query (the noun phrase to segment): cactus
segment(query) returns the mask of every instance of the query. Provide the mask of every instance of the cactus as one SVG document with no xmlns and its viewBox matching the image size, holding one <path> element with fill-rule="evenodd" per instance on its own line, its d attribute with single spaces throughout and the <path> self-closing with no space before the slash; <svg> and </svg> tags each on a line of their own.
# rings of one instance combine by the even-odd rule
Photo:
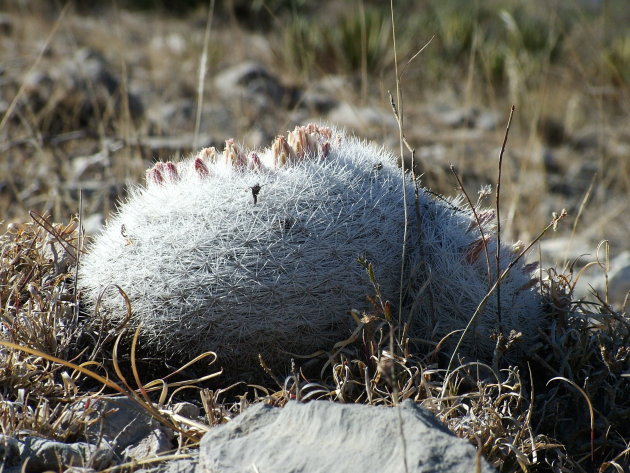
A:
<svg viewBox="0 0 630 473">
<path fill-rule="evenodd" d="M 276 138 L 271 147 L 257 152 L 244 152 L 234 140 L 227 140 L 223 153 L 211 147 L 180 163 L 159 162 L 147 171 L 147 186 L 134 188 L 82 260 L 79 281 L 84 294 L 114 321 L 121 321 L 127 313 L 116 285 L 122 287 L 131 302 L 134 324 L 142 324 L 142 342 L 158 354 L 194 356 L 201 351 L 216 351 L 225 366 L 242 367 L 252 364 L 259 353 L 270 363 L 285 361 L 293 354 L 310 354 L 346 337 L 353 325 L 348 309 L 367 309 L 371 288 L 365 269 L 356 261 L 361 257 L 372 263 L 383 297 L 398 304 L 405 222 L 403 185 L 407 195 L 408 232 L 404 278 L 404 316 L 411 314 L 411 335 L 437 341 L 450 332 L 463 329 L 497 276 L 483 255 L 485 246 L 494 256 L 493 212 L 479 209 L 477 218 L 457 199 L 435 199 L 422 188 L 414 198 L 414 183 L 408 175 L 404 179 L 394 157 L 384 149 L 322 126 L 308 125 Z M 532 267 L 518 263 L 501 284 L 502 330 L 516 329 L 525 335 L 512 353 L 516 358 L 533 342 L 542 319 L 541 302 L 530 274 Z M 495 297 L 490 297 L 464 338 L 460 352 L 483 359 L 491 359 L 495 344 L 489 334 L 498 328 Z M 508 246 L 501 249 L 501 269 L 506 268 L 515 255 Z M 458 337 L 450 337 L 444 346 L 453 348 Z"/>
</svg>

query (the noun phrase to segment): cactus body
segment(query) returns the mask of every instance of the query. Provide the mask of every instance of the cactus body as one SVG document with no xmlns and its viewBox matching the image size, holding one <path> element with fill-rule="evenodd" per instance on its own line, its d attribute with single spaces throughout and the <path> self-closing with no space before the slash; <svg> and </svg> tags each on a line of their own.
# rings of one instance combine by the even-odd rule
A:
<svg viewBox="0 0 630 473">
<path fill-rule="evenodd" d="M 372 263 L 384 298 L 398 302 L 404 229 L 403 184 L 408 195 L 408 235 L 405 277 L 405 316 L 412 310 L 412 335 L 436 341 L 453 330 L 463 329 L 495 279 L 483 255 L 484 241 L 493 256 L 492 213 L 480 211 L 485 240 L 471 212 L 463 209 L 462 202 L 434 199 L 420 189 L 416 208 L 413 182 L 403 179 L 394 157 L 380 148 L 327 128 L 309 125 L 277 138 L 269 149 L 244 153 L 232 139 L 221 153 L 210 147 L 179 163 L 156 163 L 147 173 L 147 187 L 134 188 L 83 259 L 79 279 L 82 289 L 93 302 L 100 298 L 100 309 L 116 322 L 127 314 L 121 296 L 112 284 L 120 285 L 131 301 L 134 324 L 142 323 L 143 343 L 161 353 L 193 356 L 201 351 L 217 351 L 224 365 L 242 366 L 253 363 L 259 353 L 269 362 L 288 360 L 290 353 L 309 354 L 347 336 L 353 323 L 346 311 L 369 308 L 367 297 L 372 290 L 364 268 L 356 260 L 361 256 Z M 518 263 L 501 285 L 503 331 L 515 329 L 524 333 L 523 348 L 533 341 L 541 318 L 539 297 L 531 287 L 529 269 Z M 492 296 L 463 341 L 462 353 L 490 359 L 494 346 L 489 333 L 497 327 L 496 298 Z M 508 247 L 502 249 L 501 264 L 504 269 L 515 256 Z"/>
</svg>

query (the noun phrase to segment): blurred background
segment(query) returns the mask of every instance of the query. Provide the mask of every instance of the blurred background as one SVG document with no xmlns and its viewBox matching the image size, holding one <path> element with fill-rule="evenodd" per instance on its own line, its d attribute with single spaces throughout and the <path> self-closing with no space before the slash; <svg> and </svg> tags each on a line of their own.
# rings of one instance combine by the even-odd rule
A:
<svg viewBox="0 0 630 473">
<path fill-rule="evenodd" d="M 426 187 L 449 196 L 459 191 L 449 167 L 453 163 L 469 194 L 475 198 L 481 186 L 496 183 L 499 154 L 511 105 L 516 107 L 504 160 L 501 201 L 502 228 L 512 240 L 531 241 L 551 219 L 552 213 L 567 208 L 569 215 L 555 233 L 547 234 L 537 255 L 545 266 L 576 262 L 576 269 L 594 260 L 599 241 L 608 239 L 613 269 L 630 265 L 630 28 L 630 4 L 625 0 L 553 0 L 541 3 L 522 0 L 393 0 L 393 14 L 389 2 L 362 0 L 333 1 L 281 0 L 226 1 L 114 0 L 92 1 L 0 0 L 0 217 L 3 229 L 9 222 L 29 220 L 28 210 L 50 215 L 54 221 L 67 221 L 79 212 L 79 194 L 83 197 L 83 222 L 89 234 L 97 232 L 131 184 L 143 182 L 145 169 L 156 160 L 178 159 L 205 145 L 221 148 L 229 136 L 248 147 L 266 146 L 275 135 L 312 120 L 332 124 L 381 143 L 399 155 L 398 127 L 388 95 L 396 96 L 396 70 L 400 81 L 404 133 L 415 154 L 415 167 Z M 585 289 L 604 273 L 598 265 L 583 276 Z"/>
</svg>

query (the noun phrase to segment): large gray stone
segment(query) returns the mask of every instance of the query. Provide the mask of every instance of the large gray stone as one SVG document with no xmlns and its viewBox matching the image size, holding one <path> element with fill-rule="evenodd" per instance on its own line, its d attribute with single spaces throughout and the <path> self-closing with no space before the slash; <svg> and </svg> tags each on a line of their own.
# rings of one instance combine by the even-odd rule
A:
<svg viewBox="0 0 630 473">
<path fill-rule="evenodd" d="M 110 464 L 113 456 L 111 450 L 83 442 L 65 443 L 37 437 L 27 437 L 18 441 L 22 464 L 28 461 L 26 471 L 35 472 L 50 470 L 59 471 L 72 466 L 90 466 L 100 470 Z"/>
<path fill-rule="evenodd" d="M 253 406 L 232 421 L 208 432 L 201 441 L 197 473 L 262 472 L 313 473 L 337 471 L 347 473 L 383 472 L 432 473 L 470 473 L 476 471 L 477 452 L 472 445 L 449 432 L 431 413 L 408 400 L 396 408 L 377 407 L 361 405 L 346 405 L 323 401 L 316 401 L 305 404 L 290 402 L 282 409 L 260 404 Z M 495 471 L 485 460 L 481 459 L 482 472 Z"/>
</svg>

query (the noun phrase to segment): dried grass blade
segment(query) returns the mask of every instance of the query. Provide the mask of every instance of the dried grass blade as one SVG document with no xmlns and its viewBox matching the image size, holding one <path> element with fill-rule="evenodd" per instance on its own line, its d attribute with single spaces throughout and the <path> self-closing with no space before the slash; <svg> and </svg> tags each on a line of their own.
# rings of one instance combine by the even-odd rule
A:
<svg viewBox="0 0 630 473">
<path fill-rule="evenodd" d="M 587 393 L 579 386 L 573 381 L 564 377 L 561 376 L 550 379 L 547 383 L 548 386 L 552 381 L 565 381 L 579 391 L 586 401 L 589 409 L 591 434 L 591 460 L 594 464 L 594 456 L 595 434 L 595 422 L 594 409 L 590 400 Z"/>
</svg>

